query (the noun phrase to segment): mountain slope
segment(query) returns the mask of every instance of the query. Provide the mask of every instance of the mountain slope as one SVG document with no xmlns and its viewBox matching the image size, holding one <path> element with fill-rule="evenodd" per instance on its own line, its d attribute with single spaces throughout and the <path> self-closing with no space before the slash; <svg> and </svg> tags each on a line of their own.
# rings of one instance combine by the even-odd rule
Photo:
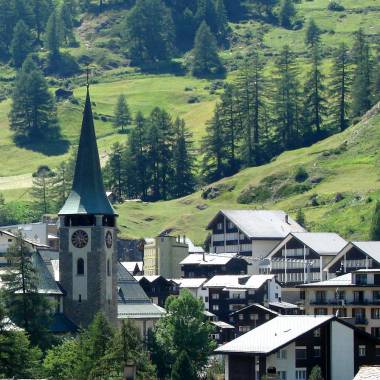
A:
<svg viewBox="0 0 380 380">
<path fill-rule="evenodd" d="M 300 207 L 304 210 L 308 226 L 310 230 L 337 231 L 347 238 L 363 239 L 367 237 L 375 199 L 380 198 L 379 165 L 380 129 L 380 103 L 364 116 L 360 123 L 339 134 L 333 136 L 310 147 L 286 152 L 270 163 L 259 167 L 245 169 L 236 175 L 208 186 L 215 189 L 210 192 L 220 194 L 213 199 L 204 199 L 205 193 L 211 193 L 204 189 L 181 199 L 163 202 L 149 203 L 127 202 L 116 207 L 120 215 L 119 224 L 122 235 L 135 238 L 155 235 L 166 229 L 172 229 L 173 234 L 185 233 L 197 243 L 203 242 L 206 236 L 205 225 L 220 208 L 250 208 L 285 209 L 294 215 Z M 304 182 L 299 167 L 303 167 L 309 176 Z M 294 177 L 299 173 L 298 183 Z"/>
</svg>

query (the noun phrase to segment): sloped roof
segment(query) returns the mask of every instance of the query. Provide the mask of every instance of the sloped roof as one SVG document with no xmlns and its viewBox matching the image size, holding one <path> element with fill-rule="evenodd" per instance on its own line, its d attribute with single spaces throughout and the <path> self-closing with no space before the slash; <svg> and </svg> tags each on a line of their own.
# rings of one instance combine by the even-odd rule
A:
<svg viewBox="0 0 380 380">
<path fill-rule="evenodd" d="M 352 273 L 348 273 L 328 280 L 318 282 L 314 282 L 300 285 L 300 287 L 324 287 L 322 286 L 331 287 L 346 286 L 350 286 L 354 285 Z"/>
<path fill-rule="evenodd" d="M 275 307 L 283 309 L 297 309 L 299 308 L 296 304 L 288 303 L 290 302 L 278 301 L 271 301 L 273 302 L 269 302 L 269 306 Z"/>
<path fill-rule="evenodd" d="M 230 220 L 243 232 L 250 238 L 267 239 L 271 238 L 278 239 L 283 238 L 291 232 L 305 232 L 305 229 L 301 226 L 283 211 L 279 210 L 221 210 L 208 225 L 207 228 L 210 229 L 215 219 L 221 214 L 225 215 Z"/>
<path fill-rule="evenodd" d="M 216 349 L 215 352 L 220 353 L 240 353 L 269 354 L 290 343 L 299 337 L 308 332 L 333 319 L 333 316 L 288 315 L 280 315 L 276 317 L 228 343 Z"/>
<path fill-rule="evenodd" d="M 202 286 L 207 280 L 207 278 L 181 278 L 179 279 L 174 279 L 172 280 L 178 284 L 179 284 L 180 288 L 198 288 Z"/>
<path fill-rule="evenodd" d="M 134 319 L 155 319 L 163 317 L 166 313 L 165 309 L 153 303 L 149 302 L 150 303 L 128 304 L 124 304 L 118 303 L 118 319 L 125 319 L 129 318 Z"/>
<path fill-rule="evenodd" d="M 38 293 L 53 294 L 61 295 L 63 294 L 57 283 L 52 275 L 49 271 L 39 252 L 34 252 L 32 255 L 32 263 L 36 270 L 37 279 L 38 287 Z"/>
<path fill-rule="evenodd" d="M 211 321 L 211 325 L 212 324 L 222 329 L 233 329 L 236 328 L 232 325 L 222 321 Z"/>
<path fill-rule="evenodd" d="M 352 241 L 347 244 L 324 268 L 324 270 L 327 270 L 342 258 L 350 249 L 354 248 L 358 249 L 379 263 L 380 263 L 380 241 Z"/>
<path fill-rule="evenodd" d="M 231 316 L 239 313 L 245 310 L 251 309 L 258 308 L 268 313 L 275 315 L 279 315 L 278 312 L 277 312 L 262 305 L 258 303 L 253 303 L 255 304 L 251 304 L 240 309 L 229 314 Z"/>
<path fill-rule="evenodd" d="M 233 290 L 234 289 L 238 290 L 251 289 L 259 289 L 266 281 L 274 279 L 276 275 L 216 275 L 204 284 L 205 287 L 222 287 Z"/>
<path fill-rule="evenodd" d="M 379 380 L 380 378 L 380 366 L 378 365 L 374 365 L 372 366 L 363 366 L 361 367 L 356 375 L 353 380 Z"/>
<path fill-rule="evenodd" d="M 58 215 L 90 214 L 95 215 L 115 215 L 115 212 L 105 192 L 101 170 L 96 138 L 89 92 L 88 87 L 86 97 L 79 143 L 73 183 L 71 192 L 64 205 Z"/>
<path fill-rule="evenodd" d="M 200 246 L 195 246 L 193 242 L 192 242 L 190 238 L 186 237 L 185 240 L 185 241 L 188 246 L 189 253 L 203 253 L 204 251 L 204 249 Z"/>
<path fill-rule="evenodd" d="M 137 280 L 125 269 L 123 265 L 119 261 L 117 271 L 118 278 L 117 282 L 118 288 L 118 302 L 123 304 L 132 303 L 130 304 L 141 303 L 151 303 L 149 298 L 144 291 Z"/>
<path fill-rule="evenodd" d="M 237 253 L 231 253 L 211 254 L 212 253 L 199 254 L 193 253 L 188 255 L 185 259 L 180 262 L 181 265 L 207 265 L 205 266 L 214 265 L 225 265 L 229 262 L 236 257 Z"/>
<path fill-rule="evenodd" d="M 133 272 L 136 268 L 137 265 L 139 271 L 141 272 L 143 269 L 143 262 L 141 261 L 125 261 L 120 263 L 130 272 L 133 273 Z"/>
<path fill-rule="evenodd" d="M 148 282 L 152 283 L 158 279 L 160 278 L 164 279 L 165 278 L 159 275 L 143 275 L 141 276 L 134 276 L 135 279 L 140 282 L 142 279 L 146 279 Z"/>
<path fill-rule="evenodd" d="M 53 315 L 53 316 L 51 324 L 49 328 L 50 331 L 54 333 L 74 333 L 78 331 L 78 327 L 69 319 L 63 314 L 61 313 L 57 313 Z"/>
</svg>

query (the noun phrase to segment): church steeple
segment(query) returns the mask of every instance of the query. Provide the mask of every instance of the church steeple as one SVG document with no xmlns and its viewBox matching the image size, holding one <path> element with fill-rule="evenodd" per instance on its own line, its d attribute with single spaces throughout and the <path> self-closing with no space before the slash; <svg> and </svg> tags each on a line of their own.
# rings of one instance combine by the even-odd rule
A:
<svg viewBox="0 0 380 380">
<path fill-rule="evenodd" d="M 101 170 L 97 145 L 94 125 L 88 84 L 84 111 L 76 163 L 75 172 L 71 193 L 59 213 L 59 215 L 74 215 L 78 214 L 87 215 L 116 215 L 108 199 L 105 192 Z"/>
</svg>

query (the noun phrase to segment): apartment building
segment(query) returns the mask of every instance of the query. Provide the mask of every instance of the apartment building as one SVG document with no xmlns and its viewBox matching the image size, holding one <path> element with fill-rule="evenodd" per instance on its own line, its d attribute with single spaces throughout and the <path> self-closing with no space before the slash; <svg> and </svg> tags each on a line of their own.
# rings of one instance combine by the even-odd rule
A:
<svg viewBox="0 0 380 380">
<path fill-rule="evenodd" d="M 345 318 L 359 328 L 377 337 L 380 337 L 380 269 L 361 269 L 354 272 L 346 274 L 321 282 L 300 285 L 300 289 L 304 290 L 304 308 L 305 314 L 318 315 L 334 315 Z"/>
</svg>

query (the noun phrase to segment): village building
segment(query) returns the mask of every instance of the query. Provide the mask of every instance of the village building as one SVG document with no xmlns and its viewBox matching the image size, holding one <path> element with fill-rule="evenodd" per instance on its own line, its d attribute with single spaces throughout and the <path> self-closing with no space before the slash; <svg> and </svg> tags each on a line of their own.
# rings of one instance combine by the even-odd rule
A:
<svg viewBox="0 0 380 380">
<path fill-rule="evenodd" d="M 380 269 L 361 269 L 354 272 L 346 274 L 321 282 L 299 285 L 304 292 L 303 298 L 305 314 L 316 315 L 336 315 L 342 318 L 347 318 L 347 321 L 375 336 L 380 338 Z"/>
<path fill-rule="evenodd" d="M 359 269 L 380 269 L 380 241 L 353 241 L 345 245 L 342 249 L 330 262 L 325 265 L 324 270 L 327 280 L 341 274 L 352 272 Z"/>
<path fill-rule="evenodd" d="M 247 274 L 247 262 L 242 257 L 238 257 L 236 253 L 211 254 L 207 253 L 194 253 L 189 255 L 180 263 L 183 277 L 188 278 L 200 278 L 205 277 L 210 278 L 216 275 L 227 274 L 233 275 L 236 274 Z"/>
<path fill-rule="evenodd" d="M 118 321 L 125 319 L 132 321 L 139 331 L 142 338 L 146 341 L 149 330 L 153 328 L 156 322 L 166 314 L 165 309 L 152 302 L 138 282 L 119 262 L 117 271 L 118 281 Z"/>
<path fill-rule="evenodd" d="M 380 365 L 375 365 L 371 366 L 363 366 L 361 367 L 356 375 L 353 380 L 379 380 L 380 378 Z"/>
<path fill-rule="evenodd" d="M 286 302 L 280 298 L 276 301 L 272 301 L 268 303 L 268 307 L 272 310 L 282 315 L 294 315 L 303 314 L 303 312 L 298 305 L 292 303 Z M 284 292 L 284 289 L 282 289 L 282 292 Z"/>
<path fill-rule="evenodd" d="M 239 336 L 246 333 L 251 330 L 265 323 L 271 319 L 277 317 L 279 314 L 273 310 L 270 309 L 260 304 L 256 303 L 244 307 L 241 309 L 234 312 L 230 313 L 229 317 L 229 321 L 235 328 L 235 337 Z"/>
<path fill-rule="evenodd" d="M 177 237 L 164 235 L 162 236 L 158 236 L 153 239 L 145 239 L 146 243 L 144 246 L 144 274 L 150 276 L 160 275 L 166 278 L 174 278 L 181 277 L 181 269 L 180 262 L 189 254 L 189 247 L 186 241 L 186 237 Z"/>
<path fill-rule="evenodd" d="M 323 275 L 323 268 L 347 245 L 347 241 L 335 233 L 311 232 L 292 232 L 264 258 L 268 260 L 268 265 L 262 265 L 259 271 L 275 274 L 279 282 L 284 286 L 292 286 L 300 284 L 324 280 Z"/>
<path fill-rule="evenodd" d="M 219 320 L 229 322 L 229 316 L 232 312 L 237 311 L 248 305 L 257 303 L 264 304 L 278 299 L 281 295 L 281 286 L 276 280 L 274 275 L 217 275 L 206 282 L 203 286 L 208 289 L 209 311 L 218 316 Z"/>
<path fill-rule="evenodd" d="M 161 276 L 143 276 L 134 276 L 146 294 L 150 299 L 154 303 L 160 306 L 164 307 L 167 298 L 171 295 L 178 295 L 179 291 L 178 283 L 167 279 Z"/>
<path fill-rule="evenodd" d="M 353 378 L 361 366 L 375 364 L 380 361 L 380 341 L 372 336 L 333 316 L 311 316 L 305 315 L 295 316 L 281 315 L 274 318 L 256 328 L 215 350 L 215 354 L 223 354 L 225 358 L 225 380 L 252 380 L 261 379 L 265 376 L 281 380 L 307 380 L 313 367 L 317 365 L 321 368 L 323 378 L 330 380 L 346 380 Z"/>
<path fill-rule="evenodd" d="M 291 232 L 305 232 L 304 228 L 297 223 L 287 214 L 283 211 L 255 210 L 220 210 L 210 222 L 207 227 L 211 234 L 210 248 L 210 252 L 214 253 L 235 252 L 248 257 L 255 259 L 248 268 L 249 274 L 259 274 L 258 268 L 259 259 L 270 253 L 275 246 L 279 243 Z"/>
</svg>

